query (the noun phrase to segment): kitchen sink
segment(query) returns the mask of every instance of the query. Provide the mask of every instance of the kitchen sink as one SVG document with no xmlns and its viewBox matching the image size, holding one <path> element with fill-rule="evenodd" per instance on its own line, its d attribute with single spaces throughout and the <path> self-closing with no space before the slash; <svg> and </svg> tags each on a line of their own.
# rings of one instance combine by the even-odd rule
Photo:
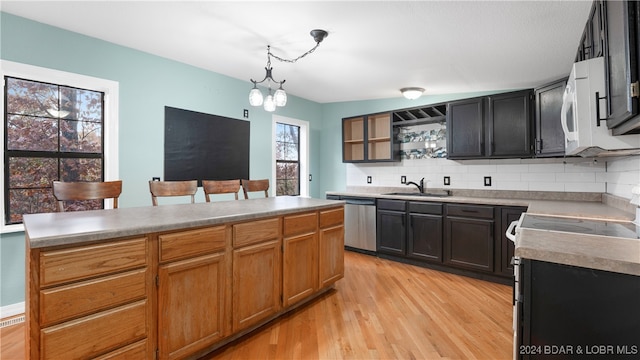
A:
<svg viewBox="0 0 640 360">
<path fill-rule="evenodd" d="M 424 193 L 412 192 L 399 192 L 387 193 L 381 195 L 388 195 L 409 196 L 430 197 L 446 197 L 451 196 L 451 192 L 447 190 L 443 192 L 428 192 Z"/>
</svg>

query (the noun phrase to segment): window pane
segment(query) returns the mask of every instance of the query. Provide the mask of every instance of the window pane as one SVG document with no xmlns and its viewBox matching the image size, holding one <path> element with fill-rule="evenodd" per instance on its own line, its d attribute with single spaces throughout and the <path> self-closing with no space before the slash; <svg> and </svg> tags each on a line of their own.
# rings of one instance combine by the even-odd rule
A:
<svg viewBox="0 0 640 360">
<path fill-rule="evenodd" d="M 72 158 L 63 158 L 61 161 L 61 170 L 60 177 L 61 181 L 101 181 L 102 177 L 102 159 Z"/>
<path fill-rule="evenodd" d="M 299 195 L 299 180 L 298 176 L 299 172 L 298 167 L 298 163 L 276 163 L 276 187 L 276 195 Z"/>
<path fill-rule="evenodd" d="M 72 88 L 62 87 L 60 88 L 61 96 L 61 106 L 62 110 L 70 114 L 64 118 L 87 121 L 101 122 L 103 109 L 102 106 L 102 94 L 99 92 Z"/>
<path fill-rule="evenodd" d="M 9 188 L 13 189 L 20 188 L 35 188 L 50 187 L 52 181 L 57 180 L 58 176 L 58 172 L 57 159 L 53 158 L 14 157 L 9 157 Z"/>
<path fill-rule="evenodd" d="M 57 151 L 58 141 L 58 120 L 54 119 L 38 117 L 15 115 L 9 115 L 7 127 L 7 150 L 44 151 Z"/>
<path fill-rule="evenodd" d="M 52 212 L 56 212 L 56 202 L 53 196 L 51 187 L 43 189 L 14 189 L 9 191 L 9 200 L 10 204 L 9 211 L 9 219 L 8 223 L 12 224 L 22 222 L 22 214 L 26 214 Z"/>
<path fill-rule="evenodd" d="M 81 121 L 76 121 L 60 120 L 60 151 L 67 152 L 100 153 L 102 146 L 102 127 L 100 123 Z"/>
<path fill-rule="evenodd" d="M 25 80 L 11 78 L 7 78 L 7 112 L 10 114 L 19 114 L 44 117 L 56 117 L 58 112 L 58 86 Z"/>
</svg>

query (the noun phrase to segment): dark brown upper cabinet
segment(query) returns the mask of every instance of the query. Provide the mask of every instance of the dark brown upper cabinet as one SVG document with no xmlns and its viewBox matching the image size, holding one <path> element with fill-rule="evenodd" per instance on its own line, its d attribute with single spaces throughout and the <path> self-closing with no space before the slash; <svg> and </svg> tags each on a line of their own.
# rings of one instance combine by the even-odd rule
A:
<svg viewBox="0 0 640 360">
<path fill-rule="evenodd" d="M 535 155 L 538 157 L 563 156 L 565 153 L 565 138 L 561 123 L 561 113 L 564 91 L 566 87 L 567 79 L 565 78 L 535 89 L 535 95 L 536 99 L 535 104 L 535 127 L 536 131 L 535 142 Z"/>
<path fill-rule="evenodd" d="M 533 152 L 533 90 L 528 90 L 493 95 L 485 97 L 468 99 L 448 103 L 447 114 L 447 141 L 448 159 L 507 158 L 532 157 Z"/>
<path fill-rule="evenodd" d="M 640 3 L 633 1 L 607 1 L 602 3 L 605 23 L 605 58 L 608 112 L 607 125 L 614 135 L 633 134 L 640 134 L 640 121 L 638 105 L 639 87 L 638 79 L 639 69 L 638 59 L 639 39 L 638 33 L 639 23 Z M 601 2 L 595 1 L 594 6 Z"/>
</svg>

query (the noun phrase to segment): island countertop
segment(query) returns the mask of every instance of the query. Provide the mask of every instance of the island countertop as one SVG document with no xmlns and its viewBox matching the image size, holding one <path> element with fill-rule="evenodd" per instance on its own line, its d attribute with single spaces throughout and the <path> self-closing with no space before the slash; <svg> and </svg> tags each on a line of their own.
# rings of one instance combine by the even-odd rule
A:
<svg viewBox="0 0 640 360">
<path fill-rule="evenodd" d="M 296 212 L 317 210 L 342 205 L 344 201 L 285 196 L 245 200 L 236 200 L 219 202 L 167 205 L 73 212 L 33 214 L 24 215 L 24 225 L 31 249 L 60 245 L 77 244 L 93 241 L 194 227 L 199 227 L 283 215 Z"/>
</svg>

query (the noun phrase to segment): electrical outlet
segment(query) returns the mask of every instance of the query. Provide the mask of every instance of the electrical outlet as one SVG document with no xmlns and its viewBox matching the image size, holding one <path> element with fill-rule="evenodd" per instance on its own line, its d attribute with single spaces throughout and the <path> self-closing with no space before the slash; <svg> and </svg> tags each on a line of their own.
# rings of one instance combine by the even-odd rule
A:
<svg viewBox="0 0 640 360">
<path fill-rule="evenodd" d="M 152 177 L 152 181 L 160 181 L 160 177 Z"/>
<path fill-rule="evenodd" d="M 444 176 L 443 182 L 445 186 L 449 186 L 450 184 L 450 177 L 448 176 Z"/>
<path fill-rule="evenodd" d="M 248 109 L 244 109 L 243 112 L 243 117 L 245 118 L 249 118 L 249 111 Z"/>
<path fill-rule="evenodd" d="M 313 181 L 312 180 L 312 174 L 309 174 L 309 182 Z"/>
<path fill-rule="evenodd" d="M 401 181 L 400 179 L 401 184 L 406 184 L 406 176 L 402 175 L 404 176 L 401 176 Z"/>
<path fill-rule="evenodd" d="M 485 176 L 484 179 L 484 186 L 490 186 L 492 185 L 491 178 L 490 176 Z"/>
<path fill-rule="evenodd" d="M 367 176 L 367 183 L 370 184 L 372 183 L 372 176 Z"/>
</svg>

